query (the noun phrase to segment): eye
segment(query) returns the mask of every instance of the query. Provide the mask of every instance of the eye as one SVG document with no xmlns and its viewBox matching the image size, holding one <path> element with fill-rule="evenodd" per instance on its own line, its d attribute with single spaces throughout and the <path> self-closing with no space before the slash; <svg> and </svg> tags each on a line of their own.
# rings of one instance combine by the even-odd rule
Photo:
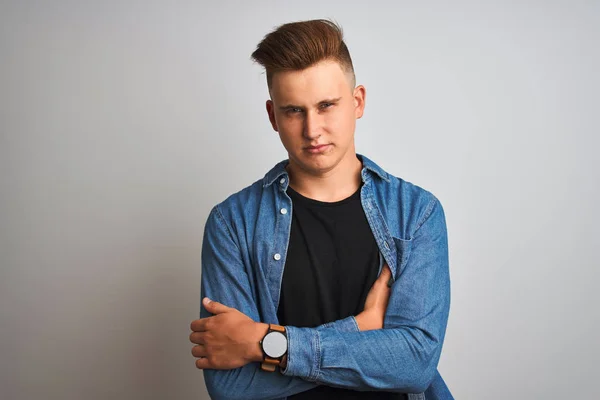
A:
<svg viewBox="0 0 600 400">
<path fill-rule="evenodd" d="M 295 108 L 291 108 L 287 109 L 286 113 L 289 114 L 295 114 L 300 113 L 303 111 L 299 108 L 293 107 Z"/>
<path fill-rule="evenodd" d="M 322 103 L 320 106 L 321 109 L 325 109 L 330 107 L 333 106 L 333 103 Z"/>
</svg>

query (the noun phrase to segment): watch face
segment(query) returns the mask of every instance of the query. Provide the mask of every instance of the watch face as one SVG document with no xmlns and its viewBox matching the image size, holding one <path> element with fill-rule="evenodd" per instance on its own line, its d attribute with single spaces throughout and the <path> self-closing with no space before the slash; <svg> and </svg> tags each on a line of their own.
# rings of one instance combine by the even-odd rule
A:
<svg viewBox="0 0 600 400">
<path fill-rule="evenodd" d="M 278 358 L 282 356 L 286 353 L 287 349 L 287 338 L 283 333 L 279 332 L 270 332 L 264 337 L 262 345 L 264 351 L 267 356 L 271 358 Z"/>
</svg>

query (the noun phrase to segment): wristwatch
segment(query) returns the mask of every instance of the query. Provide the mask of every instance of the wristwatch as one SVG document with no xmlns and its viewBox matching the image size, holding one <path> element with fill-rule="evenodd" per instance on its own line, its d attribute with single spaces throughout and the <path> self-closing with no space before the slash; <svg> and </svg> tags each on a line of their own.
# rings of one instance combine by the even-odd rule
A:
<svg viewBox="0 0 600 400">
<path fill-rule="evenodd" d="M 274 372 L 277 366 L 281 366 L 281 362 L 284 356 L 287 352 L 288 342 L 285 327 L 274 324 L 269 324 L 269 328 L 268 331 L 260 342 L 260 344 L 263 354 L 263 361 L 261 364 L 261 369 L 270 372 Z"/>
</svg>

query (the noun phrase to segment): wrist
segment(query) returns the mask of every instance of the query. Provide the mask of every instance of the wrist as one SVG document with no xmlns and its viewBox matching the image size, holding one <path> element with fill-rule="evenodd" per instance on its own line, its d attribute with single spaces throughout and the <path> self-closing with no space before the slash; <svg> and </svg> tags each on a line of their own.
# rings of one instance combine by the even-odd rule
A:
<svg viewBox="0 0 600 400">
<path fill-rule="evenodd" d="M 359 330 L 359 331 L 363 331 L 379 329 L 383 329 L 383 319 L 376 312 L 372 312 L 365 310 L 359 314 L 355 317 Z"/>
<path fill-rule="evenodd" d="M 255 324 L 251 339 L 250 360 L 253 362 L 263 362 L 263 354 L 262 350 L 260 346 L 260 342 L 268 331 L 269 325 L 265 323 L 259 322 Z"/>
<path fill-rule="evenodd" d="M 355 316 L 355 319 L 359 329 L 359 331 L 363 331 L 368 329 L 365 329 L 366 324 L 365 317 L 365 313 L 364 311 Z"/>
</svg>

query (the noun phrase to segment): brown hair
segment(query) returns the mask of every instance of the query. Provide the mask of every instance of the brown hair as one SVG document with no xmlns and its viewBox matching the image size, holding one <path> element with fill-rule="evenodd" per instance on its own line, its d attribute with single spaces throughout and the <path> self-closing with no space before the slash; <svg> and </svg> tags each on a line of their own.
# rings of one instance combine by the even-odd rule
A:
<svg viewBox="0 0 600 400">
<path fill-rule="evenodd" d="M 266 71 L 268 88 L 271 88 L 273 73 L 281 71 L 303 70 L 321 61 L 330 60 L 338 62 L 346 72 L 351 74 L 353 87 L 355 83 L 354 72 L 352 61 L 347 47 L 343 40 L 342 28 L 332 21 L 321 19 L 282 24 L 274 31 L 265 36 L 251 56 L 253 60 L 263 66 Z"/>
</svg>

